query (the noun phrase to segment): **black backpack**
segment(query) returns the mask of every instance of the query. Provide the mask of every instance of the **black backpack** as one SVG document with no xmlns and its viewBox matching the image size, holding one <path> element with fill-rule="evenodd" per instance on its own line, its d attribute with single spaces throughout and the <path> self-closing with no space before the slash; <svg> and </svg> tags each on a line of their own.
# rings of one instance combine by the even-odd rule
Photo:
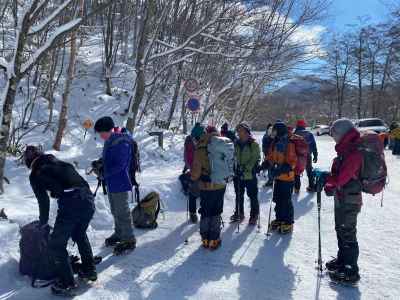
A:
<svg viewBox="0 0 400 300">
<path fill-rule="evenodd" d="M 20 257 L 19 270 L 22 275 L 29 275 L 32 279 L 32 287 L 37 287 L 34 283 L 38 280 L 52 281 L 56 278 L 56 274 L 54 266 L 49 254 L 48 246 L 50 231 L 50 226 L 41 226 L 39 221 L 35 221 L 24 226 L 20 229 L 21 239 L 19 244 L 20 248 Z"/>
</svg>

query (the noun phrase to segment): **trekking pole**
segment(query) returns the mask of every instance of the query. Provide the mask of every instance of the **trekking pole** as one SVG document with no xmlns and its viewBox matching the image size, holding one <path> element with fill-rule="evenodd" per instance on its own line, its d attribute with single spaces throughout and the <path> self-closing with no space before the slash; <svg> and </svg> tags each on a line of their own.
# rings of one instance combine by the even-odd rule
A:
<svg viewBox="0 0 400 300">
<path fill-rule="evenodd" d="M 189 203 L 190 199 L 189 201 L 190 197 L 191 196 L 187 195 L 187 223 L 189 220 L 189 205 L 190 205 Z"/>
<path fill-rule="evenodd" d="M 267 235 L 267 237 L 271 236 L 271 221 L 272 205 L 273 200 L 275 185 L 275 178 L 273 181 L 272 192 L 272 196 L 270 201 L 270 205 L 268 219 Z"/>
<path fill-rule="evenodd" d="M 322 263 L 322 255 L 321 236 L 321 220 L 320 216 L 321 212 L 321 197 L 322 189 L 321 182 L 320 178 L 317 178 L 317 198 L 318 218 L 318 235 L 319 233 L 318 242 L 318 261 L 317 259 L 318 269 L 321 274 L 323 272 Z"/>
<path fill-rule="evenodd" d="M 237 194 L 235 199 L 236 201 L 236 212 L 235 212 L 237 216 L 237 233 L 240 233 L 240 223 L 239 206 L 239 199 L 241 196 L 241 184 L 240 179 L 237 179 L 238 188 L 237 188 L 239 196 L 239 198 Z"/>
</svg>

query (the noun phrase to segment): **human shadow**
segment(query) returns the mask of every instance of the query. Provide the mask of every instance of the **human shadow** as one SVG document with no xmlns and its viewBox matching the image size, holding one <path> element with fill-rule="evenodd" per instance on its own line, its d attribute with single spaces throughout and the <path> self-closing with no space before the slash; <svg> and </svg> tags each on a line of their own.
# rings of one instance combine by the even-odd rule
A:
<svg viewBox="0 0 400 300">
<path fill-rule="evenodd" d="M 112 255 L 106 255 L 110 252 L 107 248 L 100 253 L 105 255 L 103 262 L 98 267 L 98 272 L 101 273 L 112 267 L 118 270 L 112 278 L 104 285 L 104 289 L 107 289 L 111 291 L 120 289 L 122 281 L 124 285 L 129 287 L 127 291 L 134 299 L 144 299 L 140 286 L 140 283 L 136 282 L 139 277 L 142 270 L 148 267 L 154 266 L 160 263 L 167 261 L 185 247 L 185 241 L 198 230 L 198 226 L 194 226 L 188 227 L 186 223 L 183 223 L 163 238 L 159 239 L 143 244 L 139 244 L 137 249 L 130 255 L 117 257 Z M 153 276 L 162 266 L 162 264 L 145 276 L 144 281 Z"/>
<path fill-rule="evenodd" d="M 332 290 L 333 290 L 337 293 L 336 298 L 338 300 L 357 300 L 361 299 L 361 293 L 358 286 L 353 286 L 355 287 L 350 286 L 348 287 L 331 282 L 330 284 L 329 284 Z"/>
<path fill-rule="evenodd" d="M 199 248 L 185 258 L 183 262 L 171 272 L 160 272 L 151 280 L 157 284 L 150 293 L 147 299 L 173 299 L 175 300 L 186 299 L 191 296 L 198 295 L 202 286 L 210 282 L 219 282 L 222 280 L 228 280 L 232 275 L 243 272 L 243 267 L 231 261 L 233 257 L 254 230 L 251 226 L 243 229 L 238 233 L 235 233 L 237 226 L 231 223 L 222 234 L 222 245 L 220 249 L 212 252 L 202 248 L 199 244 Z M 137 299 L 132 296 L 130 299 Z M 219 293 L 216 291 L 211 294 Z"/>
<path fill-rule="evenodd" d="M 294 216 L 295 220 L 297 220 L 308 213 L 309 212 L 314 208 L 315 204 L 312 200 L 315 196 L 315 194 L 309 193 L 306 196 L 298 201 L 293 201 L 293 199 L 292 198 L 294 209 Z"/>
</svg>

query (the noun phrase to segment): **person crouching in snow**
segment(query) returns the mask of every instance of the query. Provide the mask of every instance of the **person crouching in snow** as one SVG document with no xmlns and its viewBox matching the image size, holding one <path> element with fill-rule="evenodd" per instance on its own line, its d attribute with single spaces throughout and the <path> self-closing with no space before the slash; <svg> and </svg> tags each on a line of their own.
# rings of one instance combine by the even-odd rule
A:
<svg viewBox="0 0 400 300">
<path fill-rule="evenodd" d="M 357 217 L 361 209 L 362 203 L 362 193 L 359 175 L 361 170 L 363 159 L 362 153 L 358 149 L 358 143 L 360 138 L 360 134 L 349 119 L 339 119 L 332 124 L 331 131 L 331 135 L 336 143 L 335 147 L 337 155 L 333 162 L 331 173 L 326 182 L 325 189 L 327 196 L 334 196 L 335 210 L 334 208 L 335 220 L 335 229 L 337 234 L 338 248 L 337 257 L 325 264 L 333 280 L 355 283 L 360 279 L 358 266 L 359 248 L 356 235 L 357 229 Z"/>
<path fill-rule="evenodd" d="M 82 178 L 71 164 L 58 160 L 55 156 L 45 154 L 36 147 L 32 146 L 28 146 L 25 151 L 23 156 L 26 166 L 31 169 L 31 173 L 29 177 L 31 186 L 38 201 L 40 216 L 39 220 L 42 226 L 48 226 L 50 201 L 48 191 L 52 197 L 58 200 L 58 212 L 52 233 L 49 242 L 49 253 L 53 259 L 58 280 L 51 287 L 52 292 L 56 295 L 67 295 L 77 288 L 67 251 L 67 245 L 70 238 L 78 245 L 78 249 L 81 256 L 82 264 L 82 268 L 78 274 L 81 279 L 92 281 L 97 281 L 97 275 L 91 246 L 86 233 L 87 229 L 95 211 L 94 198 L 90 190 L 88 183 Z"/>
<path fill-rule="evenodd" d="M 198 141 L 196 147 L 193 164 L 191 172 L 191 178 L 193 182 L 198 182 L 200 190 L 200 213 L 201 217 L 200 222 L 200 233 L 202 240 L 203 247 L 213 250 L 217 249 L 221 244 L 221 240 L 220 236 L 222 223 L 221 215 L 223 211 L 224 197 L 226 188 L 226 184 L 216 184 L 211 182 L 211 168 L 208 155 L 208 145 L 211 137 L 219 134 L 215 133 L 206 134 L 204 127 L 199 126 L 192 129 L 192 136 Z"/>
<path fill-rule="evenodd" d="M 292 200 L 292 196 L 295 177 L 294 169 L 295 169 L 297 161 L 295 146 L 289 139 L 287 126 L 281 122 L 277 122 L 273 128 L 272 135 L 274 139 L 270 147 L 267 158 L 266 158 L 271 167 L 271 172 L 274 179 L 273 200 L 276 204 L 275 208 L 276 218 L 270 225 L 270 230 L 285 234 L 293 232 L 294 217 L 294 210 Z"/>
<path fill-rule="evenodd" d="M 236 196 L 236 209 L 234 213 L 231 217 L 231 222 L 241 222 L 245 219 L 244 212 L 244 200 L 245 190 L 250 200 L 251 209 L 250 214 L 249 225 L 256 225 L 259 217 L 258 185 L 258 182 L 256 174 L 261 158 L 259 145 L 252 136 L 250 128 L 247 124 L 243 123 L 237 126 L 237 132 L 239 137 L 235 144 L 235 152 L 236 166 L 234 183 Z"/>
<path fill-rule="evenodd" d="M 133 187 L 133 179 L 130 174 L 130 169 L 133 162 L 133 139 L 127 132 L 122 130 L 114 125 L 114 120 L 110 117 L 103 117 L 95 122 L 95 132 L 99 133 L 100 137 L 104 142 L 103 154 L 104 172 L 103 176 L 106 183 L 111 211 L 115 224 L 115 232 L 108 238 L 105 241 L 106 246 L 115 246 L 114 253 L 118 255 L 126 251 L 135 249 L 136 245 L 136 240 L 133 231 L 132 219 L 129 204 L 129 192 L 131 192 Z"/>
</svg>

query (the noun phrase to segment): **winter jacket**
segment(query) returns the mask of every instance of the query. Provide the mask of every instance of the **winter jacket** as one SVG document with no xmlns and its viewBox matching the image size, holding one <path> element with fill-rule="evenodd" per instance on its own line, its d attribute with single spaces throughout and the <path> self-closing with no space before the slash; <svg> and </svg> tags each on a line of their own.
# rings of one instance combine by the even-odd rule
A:
<svg viewBox="0 0 400 300">
<path fill-rule="evenodd" d="M 193 162 L 194 157 L 195 145 L 191 136 L 190 135 L 186 137 L 184 147 L 184 155 L 185 169 L 187 170 L 191 170 Z"/>
<path fill-rule="evenodd" d="M 309 146 L 310 155 L 312 153 L 314 158 L 317 157 L 318 157 L 318 152 L 316 142 L 314 136 L 311 132 L 307 130 L 303 127 L 297 127 L 294 133 L 295 134 L 301 136 L 305 139 Z"/>
<path fill-rule="evenodd" d="M 61 199 L 66 191 L 73 189 L 83 188 L 89 190 L 89 185 L 79 174 L 71 164 L 58 160 L 55 156 L 44 154 L 37 158 L 32 164 L 31 168 L 32 170 L 29 178 L 32 189 L 38 201 L 40 215 L 39 219 L 41 224 L 48 224 L 50 202 L 49 197 L 47 192 L 49 191 L 51 196 L 57 199 Z M 65 205 L 70 205 L 72 209 L 76 209 L 79 213 L 82 203 L 68 202 Z"/>
<path fill-rule="evenodd" d="M 296 151 L 294 143 L 290 142 L 288 136 L 285 136 L 280 138 L 273 141 L 269 149 L 268 154 L 266 158 L 270 166 L 275 166 L 274 168 L 280 173 L 276 179 L 281 181 L 290 182 L 294 181 L 295 177 L 295 173 L 294 170 L 296 166 L 297 162 L 297 158 Z"/>
<path fill-rule="evenodd" d="M 205 191 L 210 191 L 223 189 L 227 186 L 223 184 L 217 184 L 211 183 L 210 174 L 211 176 L 211 168 L 208 156 L 208 152 L 207 148 L 210 140 L 212 136 L 217 136 L 217 133 L 212 133 L 210 134 L 205 134 L 199 141 L 196 147 L 194 154 L 194 158 L 192 167 L 191 172 L 191 180 L 195 182 L 198 181 L 200 190 Z"/>
<path fill-rule="evenodd" d="M 390 136 L 393 139 L 400 139 L 400 127 L 399 127 L 397 128 L 396 128 L 392 130 L 391 129 Z"/>
<path fill-rule="evenodd" d="M 256 175 L 257 168 L 259 165 L 261 159 L 260 152 L 260 148 L 258 143 L 251 137 L 248 142 L 242 143 L 239 139 L 235 144 L 235 155 L 237 167 L 236 173 L 241 176 L 245 180 L 252 180 Z"/>
<path fill-rule="evenodd" d="M 264 154 L 265 158 L 268 154 L 268 151 L 272 142 L 273 142 L 273 138 L 267 133 L 266 132 L 262 139 L 262 150 Z"/>
<path fill-rule="evenodd" d="M 113 193 L 127 192 L 132 190 L 132 182 L 130 174 L 130 169 L 133 158 L 133 146 L 132 141 L 133 139 L 129 133 L 114 132 L 109 139 L 105 142 L 103 150 L 104 172 L 104 179 L 107 186 L 108 192 Z"/>
<path fill-rule="evenodd" d="M 339 200 L 343 200 L 348 202 L 361 203 L 361 193 L 362 189 L 359 178 L 363 160 L 363 155 L 358 149 L 360 138 L 360 133 L 355 129 L 350 130 L 335 147 L 338 156 L 334 159 L 331 171 L 331 175 L 327 180 L 327 186 L 335 189 L 335 195 Z"/>
</svg>

